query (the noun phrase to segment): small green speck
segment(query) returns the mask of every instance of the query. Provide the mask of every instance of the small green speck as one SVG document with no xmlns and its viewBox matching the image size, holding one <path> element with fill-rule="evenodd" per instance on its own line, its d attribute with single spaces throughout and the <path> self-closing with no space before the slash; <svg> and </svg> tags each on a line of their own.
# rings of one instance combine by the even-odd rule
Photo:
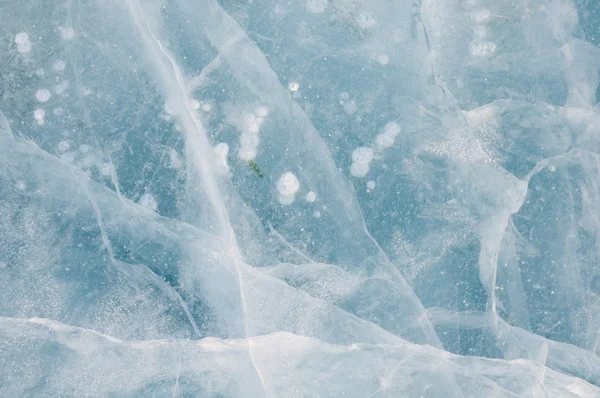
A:
<svg viewBox="0 0 600 398">
<path fill-rule="evenodd" d="M 264 176 L 260 170 L 257 164 L 252 160 L 251 160 L 247 162 L 249 163 L 248 164 L 252 169 L 258 176 L 259 178 L 263 178 Z"/>
</svg>

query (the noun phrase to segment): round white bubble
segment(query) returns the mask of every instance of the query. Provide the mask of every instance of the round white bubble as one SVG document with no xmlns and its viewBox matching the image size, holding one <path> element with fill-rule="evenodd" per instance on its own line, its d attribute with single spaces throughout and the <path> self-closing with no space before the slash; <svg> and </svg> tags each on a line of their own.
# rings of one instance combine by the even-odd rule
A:
<svg viewBox="0 0 600 398">
<path fill-rule="evenodd" d="M 367 164 L 371 162 L 373 158 L 374 154 L 372 149 L 368 147 L 360 147 L 355 149 L 352 153 L 352 158 L 353 162 L 358 163 L 362 163 Z"/>
<path fill-rule="evenodd" d="M 44 103 L 50 100 L 51 96 L 51 94 L 49 90 L 47 89 L 38 89 L 35 94 L 37 101 Z"/>
<path fill-rule="evenodd" d="M 60 30 L 62 39 L 67 41 L 72 40 L 75 36 L 75 32 L 73 28 L 69 27 L 61 27 Z"/>
<path fill-rule="evenodd" d="M 281 196 L 282 195 L 287 196 L 291 195 L 295 195 L 299 189 L 300 185 L 299 181 L 295 175 L 291 172 L 284 172 L 280 177 L 277 183 L 277 189 Z"/>
<path fill-rule="evenodd" d="M 554 172 L 556 171 L 556 167 L 552 165 L 550 166 L 548 166 L 548 168 L 550 172 Z"/>
<path fill-rule="evenodd" d="M 153 195 L 152 194 L 147 192 L 143 194 L 139 201 L 139 204 L 150 209 L 154 211 L 156 211 L 158 206 L 156 201 Z"/>
<path fill-rule="evenodd" d="M 318 210 L 313 213 L 313 217 L 318 218 L 322 217 L 321 216 L 320 210 L 319 212 Z"/>
<path fill-rule="evenodd" d="M 111 163 L 110 163 L 107 162 L 103 163 L 100 170 L 102 175 L 105 176 L 109 176 L 113 173 L 112 172 L 113 167 Z"/>
<path fill-rule="evenodd" d="M 18 181 L 16 184 L 16 188 L 21 191 L 26 189 L 26 187 L 27 187 L 25 182 L 23 181 Z"/>
<path fill-rule="evenodd" d="M 366 185 L 369 190 L 373 190 L 375 188 L 376 184 L 376 182 L 371 180 L 367 182 Z"/>
<path fill-rule="evenodd" d="M 288 84 L 288 87 L 289 91 L 294 92 L 298 91 L 298 90 L 300 86 L 298 82 L 293 81 Z"/>
<path fill-rule="evenodd" d="M 359 178 L 364 177 L 368 174 L 369 170 L 369 164 L 367 163 L 353 163 L 350 168 L 350 172 L 353 177 L 355 177 Z"/>
<path fill-rule="evenodd" d="M 28 33 L 24 32 L 20 32 L 15 35 L 14 42 L 17 44 L 22 44 L 27 42 L 28 40 L 29 42 L 29 37 Z"/>
<path fill-rule="evenodd" d="M 17 51 L 24 54 L 30 52 L 32 48 L 32 44 L 29 38 L 29 35 L 25 32 L 21 32 L 16 34 L 14 40 L 15 44 L 17 44 Z"/>
<path fill-rule="evenodd" d="M 40 108 L 39 108 L 34 111 L 34 119 L 40 124 L 44 124 L 45 120 L 45 110 Z"/>
<path fill-rule="evenodd" d="M 195 110 L 199 110 L 201 106 L 200 102 L 198 100 L 194 99 L 190 99 L 189 101 L 189 105 Z"/>
<path fill-rule="evenodd" d="M 305 198 L 307 202 L 311 203 L 315 202 L 317 196 L 315 192 L 311 191 L 310 191 L 306 194 Z"/>
<path fill-rule="evenodd" d="M 65 152 L 70 149 L 70 143 L 67 141 L 61 141 L 58 145 L 58 151 L 62 153 Z"/>
<path fill-rule="evenodd" d="M 202 107 L 203 111 L 208 112 L 210 112 L 212 109 L 212 105 L 209 103 L 204 103 Z"/>
<path fill-rule="evenodd" d="M 58 73 L 62 72 L 64 71 L 66 67 L 66 63 L 65 62 L 61 60 L 58 60 L 54 62 L 53 67 L 54 71 Z"/>
<path fill-rule="evenodd" d="M 389 62 L 389 56 L 386 54 L 378 54 L 377 57 L 377 62 L 381 64 L 382 65 L 387 65 Z"/>
</svg>

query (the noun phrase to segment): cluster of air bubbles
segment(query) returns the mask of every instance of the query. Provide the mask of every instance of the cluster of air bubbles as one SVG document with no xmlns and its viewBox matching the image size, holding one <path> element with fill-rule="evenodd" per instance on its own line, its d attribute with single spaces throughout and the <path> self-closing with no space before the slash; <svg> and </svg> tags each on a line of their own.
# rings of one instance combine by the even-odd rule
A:
<svg viewBox="0 0 600 398">
<path fill-rule="evenodd" d="M 370 164 L 374 157 L 375 153 L 374 149 L 370 147 L 358 147 L 352 153 L 352 163 L 350 168 L 350 172 L 353 177 L 361 178 L 366 176 L 370 169 Z M 386 124 L 380 134 L 378 134 L 375 140 L 375 150 L 380 153 L 394 144 L 397 136 L 401 131 L 401 129 L 397 122 L 393 121 Z"/>
<path fill-rule="evenodd" d="M 276 185 L 279 195 L 278 201 L 283 205 L 290 205 L 295 201 L 295 197 L 300 187 L 299 181 L 295 175 L 291 172 L 284 172 L 280 177 Z M 316 194 L 315 197 L 316 200 Z"/>
<path fill-rule="evenodd" d="M 100 170 L 103 175 L 110 175 L 110 173 L 106 174 L 103 172 L 104 166 L 102 163 L 98 163 L 99 156 L 93 153 L 92 149 L 89 145 L 85 144 L 80 145 L 78 148 L 72 148 L 71 143 L 65 140 L 58 143 L 57 150 L 59 154 L 59 159 L 64 163 L 74 167 L 80 167 L 83 171 L 88 171 L 95 166 Z"/>
<path fill-rule="evenodd" d="M 259 134 L 265 119 L 269 112 L 268 108 L 264 106 L 258 106 L 254 112 L 249 112 L 244 116 L 241 128 L 241 133 L 239 141 L 238 157 L 242 160 L 248 162 L 254 160 L 258 152 L 259 138 Z"/>
<path fill-rule="evenodd" d="M 384 53 L 379 53 L 381 54 L 377 54 L 375 58 L 376 58 L 377 62 L 382 65 L 387 65 L 389 62 L 389 57 L 388 55 Z"/>
<path fill-rule="evenodd" d="M 63 153 L 69 150 L 71 146 L 69 142 L 67 141 L 61 141 L 58 146 L 58 151 L 61 153 Z"/>
<path fill-rule="evenodd" d="M 369 147 L 360 147 L 355 149 L 352 153 L 352 163 L 350 169 L 351 175 L 358 178 L 366 176 L 369 171 L 370 167 L 370 163 L 373 159 L 374 155 L 373 149 Z"/>
<path fill-rule="evenodd" d="M 32 48 L 32 44 L 29 38 L 29 35 L 25 32 L 20 32 L 15 35 L 14 41 L 17 46 L 17 51 L 20 53 L 25 54 L 30 52 Z"/>
</svg>

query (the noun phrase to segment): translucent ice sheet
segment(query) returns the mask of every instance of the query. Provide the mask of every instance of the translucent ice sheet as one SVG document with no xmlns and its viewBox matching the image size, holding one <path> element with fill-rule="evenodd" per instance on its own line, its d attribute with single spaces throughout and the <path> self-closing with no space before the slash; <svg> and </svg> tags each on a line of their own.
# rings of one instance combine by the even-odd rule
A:
<svg viewBox="0 0 600 398">
<path fill-rule="evenodd" d="M 50 396 L 363 397 L 600 396 L 600 162 L 600 116 L 597 111 L 600 62 L 595 3 L 581 0 L 490 1 L 236 0 L 25 0 L 0 3 L 0 232 L 0 367 L 0 396 Z"/>
</svg>

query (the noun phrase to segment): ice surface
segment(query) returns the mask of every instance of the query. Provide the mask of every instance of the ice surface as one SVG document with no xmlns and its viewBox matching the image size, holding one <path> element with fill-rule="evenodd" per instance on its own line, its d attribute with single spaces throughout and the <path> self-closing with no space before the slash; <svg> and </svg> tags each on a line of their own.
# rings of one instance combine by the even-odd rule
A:
<svg viewBox="0 0 600 398">
<path fill-rule="evenodd" d="M 600 82 L 599 3 L 585 0 L 369 0 L 219 0 L 27 0 L 0 3 L 2 50 L 0 62 L 0 396 L 398 397 L 499 396 L 600 397 L 600 120 L 597 90 Z"/>
</svg>

